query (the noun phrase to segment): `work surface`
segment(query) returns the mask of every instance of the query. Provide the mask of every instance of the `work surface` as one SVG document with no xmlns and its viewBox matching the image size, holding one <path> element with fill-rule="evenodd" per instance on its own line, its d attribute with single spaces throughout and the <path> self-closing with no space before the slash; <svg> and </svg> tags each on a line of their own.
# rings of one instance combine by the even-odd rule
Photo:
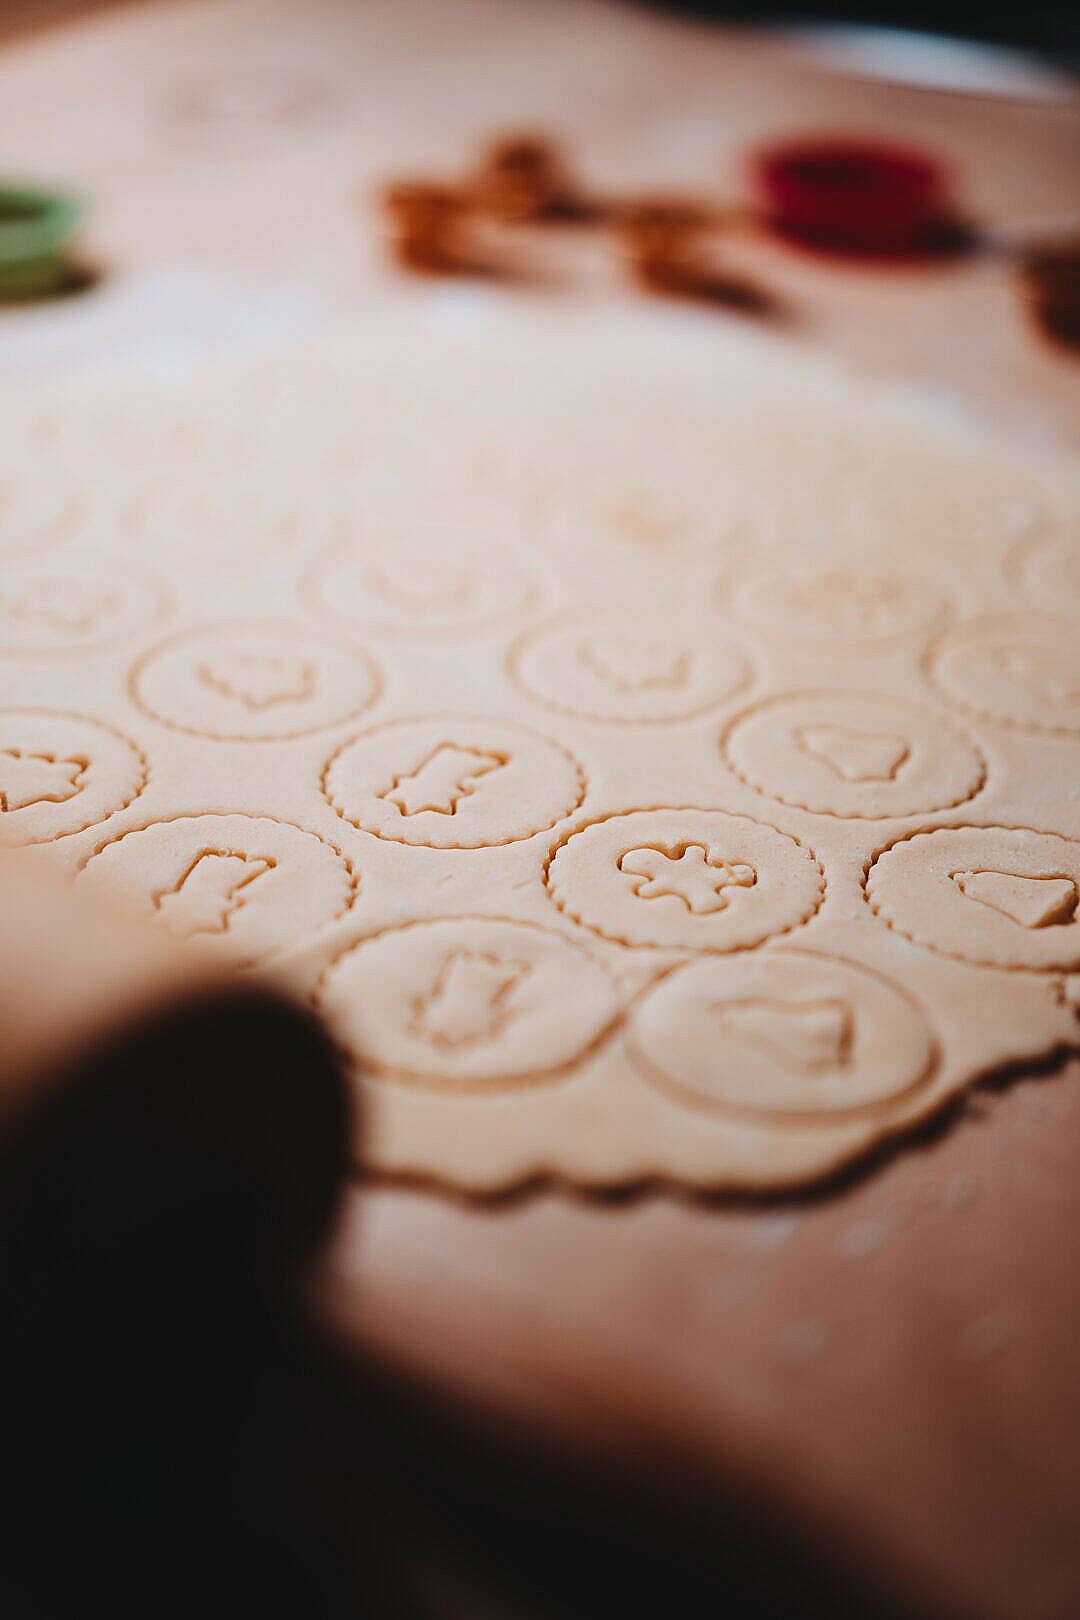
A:
<svg viewBox="0 0 1080 1620">
<path fill-rule="evenodd" d="M 609 1201 L 543 1185 L 491 1203 L 401 1184 L 356 1191 L 324 1287 L 343 1330 L 513 1415 L 698 1485 L 744 1483 L 832 1543 L 846 1544 L 946 1613 L 1062 1617 L 1075 1607 L 1080 1571 L 1070 1521 L 1080 1488 L 1080 1405 L 1076 1397 L 1078 1282 L 1066 1241 L 1080 1214 L 1080 1068 L 1075 1065 L 984 1088 L 930 1134 L 814 1196 L 738 1204 L 647 1188 Z M 509 125 L 548 128 L 566 140 L 590 184 L 622 193 L 663 188 L 744 195 L 744 153 L 770 135 L 827 125 L 916 139 L 952 164 L 965 205 L 977 218 L 1015 230 L 1067 212 L 1077 193 L 1077 105 L 983 102 L 836 79 L 801 67 L 776 45 L 707 33 L 620 8 L 564 6 L 285 6 L 205 3 L 125 10 L 9 48 L 0 68 L 11 167 L 68 181 L 95 203 L 86 249 L 105 272 L 95 291 L 40 308 L 7 312 L 0 323 L 0 370 L 9 389 L 33 376 L 110 371 L 175 378 L 214 354 L 312 334 L 338 316 L 414 313 L 444 330 L 482 323 L 493 299 L 630 302 L 608 256 L 586 242 L 545 239 L 535 250 L 552 285 L 535 291 L 409 282 L 385 266 L 371 194 L 389 176 L 459 171 L 485 134 Z M 809 259 L 748 232 L 732 240 L 729 262 L 764 282 L 795 310 L 787 341 L 910 387 L 934 412 L 985 421 L 1027 443 L 1074 448 L 1080 431 L 1080 367 L 1036 335 L 1000 262 L 991 258 L 881 273 Z M 736 317 L 686 310 L 705 342 Z"/>
</svg>

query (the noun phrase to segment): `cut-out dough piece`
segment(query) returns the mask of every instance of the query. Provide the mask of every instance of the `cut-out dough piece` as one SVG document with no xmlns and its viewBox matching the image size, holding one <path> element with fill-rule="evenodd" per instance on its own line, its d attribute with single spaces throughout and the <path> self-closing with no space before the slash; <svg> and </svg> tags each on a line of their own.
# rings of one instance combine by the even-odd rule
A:
<svg viewBox="0 0 1080 1620">
<path fill-rule="evenodd" d="M 272 862 L 262 858 L 208 850 L 200 854 L 178 883 L 154 897 L 158 914 L 171 930 L 184 937 L 202 933 L 224 934 L 237 910 L 249 896 L 248 887 L 271 868 Z"/>
<path fill-rule="evenodd" d="M 618 814 L 575 833 L 556 854 L 548 872 L 548 887 L 559 908 L 599 934 L 625 943 L 717 952 L 745 948 L 806 921 L 819 906 L 825 882 L 814 856 L 794 839 L 758 822 L 714 810 L 666 809 Z M 645 862 L 645 887 L 634 874 Z"/>
<path fill-rule="evenodd" d="M 109 727 L 80 716 L 31 709 L 0 711 L 0 844 L 14 846 L 48 842 L 84 830 L 127 806 L 144 787 L 146 772 L 144 760 L 133 744 Z"/>
<path fill-rule="evenodd" d="M 788 948 L 772 948 L 728 957 L 708 957 L 679 969 L 646 995 L 635 1012 L 629 1042 L 650 1078 L 698 1107 L 811 1118 L 881 1106 L 931 1078 L 936 1058 L 934 1040 L 920 1007 L 898 986 L 882 976 L 840 958 Z"/>
<path fill-rule="evenodd" d="M 960 624 L 942 635 L 934 648 L 929 666 L 933 680 L 945 696 L 973 711 L 1039 730 L 1080 733 L 1080 654 L 1074 625 L 1066 619 L 1037 614 L 989 616 Z"/>
<path fill-rule="evenodd" d="M 528 696 L 556 710 L 588 718 L 626 723 L 652 723 L 694 715 L 734 694 L 744 685 L 751 667 L 747 656 L 729 633 L 719 637 L 715 625 L 702 625 L 695 616 L 683 615 L 668 627 L 640 614 L 611 612 L 591 618 L 576 615 L 528 632 L 512 650 L 509 669 Z"/>
<path fill-rule="evenodd" d="M 893 735 L 823 725 L 797 728 L 793 734 L 798 744 L 805 750 L 822 760 L 844 780 L 851 782 L 875 782 L 892 781 L 910 753 L 910 746 L 904 738 Z"/>
<path fill-rule="evenodd" d="M 268 620 L 231 622 L 171 636 L 141 657 L 131 676 L 131 690 L 136 702 L 154 719 L 178 730 L 227 741 L 258 741 L 292 737 L 328 727 L 361 714 L 373 701 L 379 689 L 379 672 L 371 656 L 362 648 L 337 643 L 333 637 L 314 634 L 300 626 Z"/>
<path fill-rule="evenodd" d="M 0 749 L 0 813 L 10 813 L 37 804 L 62 803 L 71 798 L 79 791 L 89 762 L 83 757 L 59 758 L 52 754 L 30 752 L 14 749 Z"/>
<path fill-rule="evenodd" d="M 299 945 L 348 908 L 352 898 L 352 877 L 343 857 L 316 835 L 283 822 L 240 814 L 206 814 L 159 822 L 122 835 L 90 858 L 76 881 L 115 895 L 161 926 L 197 940 L 204 949 L 211 949 L 243 967 Z"/>
<path fill-rule="evenodd" d="M 393 786 L 379 797 L 396 806 L 405 817 L 427 812 L 449 815 L 455 814 L 461 801 L 475 791 L 484 775 L 507 764 L 506 757 L 451 743 L 441 743 L 422 761 L 416 770 L 396 777 Z"/>
<path fill-rule="evenodd" d="M 490 953 L 454 951 L 447 957 L 429 994 L 416 996 L 414 1016 L 410 1028 L 438 1046 L 459 1047 L 495 1038 L 514 1015 L 512 993 L 532 970 L 527 963 L 501 960 Z"/>
<path fill-rule="evenodd" d="M 920 833 L 894 844 L 875 860 L 868 875 L 866 889 L 872 908 L 893 927 L 918 943 L 974 963 L 1009 968 L 1072 970 L 1080 965 L 1080 922 L 1075 901 L 1080 887 L 1080 842 L 1024 829 L 959 827 Z"/>
<path fill-rule="evenodd" d="M 259 710 L 284 702 L 302 702 L 314 696 L 317 668 L 312 660 L 299 656 L 288 657 L 276 654 L 237 651 L 211 655 L 198 666 L 198 677 L 208 687 L 229 699 L 236 699 L 249 708 Z"/>
<path fill-rule="evenodd" d="M 634 886 L 640 899 L 661 899 L 669 896 L 681 900 L 690 912 L 698 914 L 724 910 L 728 903 L 727 891 L 731 886 L 750 887 L 756 883 L 756 872 L 751 865 L 740 863 L 732 864 L 716 858 L 700 844 L 692 844 L 673 853 L 653 848 L 632 849 L 622 856 L 618 863 L 620 871 L 642 879 Z"/>
<path fill-rule="evenodd" d="M 443 527 L 433 539 L 419 538 L 413 530 L 390 546 L 385 536 L 373 537 L 369 544 L 333 543 L 321 557 L 308 577 L 308 591 L 313 604 L 355 630 L 357 626 L 376 632 L 449 634 L 499 621 L 522 607 L 536 593 L 531 576 L 502 549 L 497 553 L 476 543 L 480 538 L 472 530 Z"/>
<path fill-rule="evenodd" d="M 774 998 L 750 997 L 742 1000 L 717 1003 L 715 1010 L 721 1027 L 775 1055 L 783 1063 L 810 1073 L 826 1068 L 838 1068 L 848 1061 L 853 1025 L 850 1003 L 836 998 L 812 1001 L 781 1001 Z"/>
<path fill-rule="evenodd" d="M 553 1079 L 590 1049 L 610 1027 L 618 1010 L 617 992 L 609 973 L 589 954 L 563 937 L 535 926 L 495 919 L 468 917 L 416 923 L 364 940 L 340 957 L 325 976 L 318 1000 L 342 1044 L 362 1072 L 425 1088 L 466 1092 L 507 1091 Z"/>
<path fill-rule="evenodd" d="M 152 621 L 161 612 L 162 596 L 150 582 L 141 580 L 129 564 L 112 562 L 93 569 L 77 564 L 65 564 L 54 557 L 48 565 L 23 563 L 5 567 L 0 578 L 0 654 L 80 654 L 128 634 Z"/>
<path fill-rule="evenodd" d="M 947 808 L 974 797 L 985 781 L 986 766 L 977 745 L 954 724 L 933 711 L 897 698 L 863 693 L 821 692 L 792 694 L 765 700 L 737 718 L 724 737 L 723 750 L 731 767 L 761 793 L 817 813 L 876 819 Z"/>
<path fill-rule="evenodd" d="M 642 692 L 651 688 L 677 689 L 686 687 L 692 668 L 692 659 L 689 653 L 661 640 L 632 637 L 625 634 L 600 632 L 592 636 L 584 635 L 578 649 L 579 660 L 603 683 L 629 693 Z"/>
<path fill-rule="evenodd" d="M 1075 916 L 1078 896 L 1077 885 L 1071 878 L 1019 876 L 1008 872 L 982 871 L 952 873 L 954 881 L 966 897 L 1001 913 L 1024 928 L 1033 929 L 1070 923 Z"/>
<path fill-rule="evenodd" d="M 340 816 L 362 830 L 395 842 L 447 849 L 469 849 L 515 842 L 549 827 L 576 808 L 584 794 L 584 775 L 574 759 L 556 743 L 505 721 L 451 716 L 386 725 L 349 740 L 329 761 L 323 779 L 324 792 Z"/>
<path fill-rule="evenodd" d="M 889 639 L 926 628 L 941 618 L 945 604 L 941 590 L 929 581 L 901 575 L 861 573 L 850 567 L 833 567 L 817 572 L 805 571 L 766 575 L 748 582 L 736 596 L 737 606 L 750 620 L 769 628 L 815 637 L 833 637 L 856 642 Z"/>
</svg>

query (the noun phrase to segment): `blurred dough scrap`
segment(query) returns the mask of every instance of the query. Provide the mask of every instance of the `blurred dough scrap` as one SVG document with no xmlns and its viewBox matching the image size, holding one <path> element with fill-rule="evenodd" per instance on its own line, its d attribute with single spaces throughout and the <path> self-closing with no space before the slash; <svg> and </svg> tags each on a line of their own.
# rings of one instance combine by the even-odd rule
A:
<svg viewBox="0 0 1080 1620">
<path fill-rule="evenodd" d="M 365 1155 L 375 1169 L 487 1190 L 546 1175 L 598 1186 L 655 1178 L 708 1188 L 779 1188 L 818 1178 L 915 1123 L 990 1070 L 1080 1045 L 1074 986 L 1080 949 L 1080 469 L 1027 454 L 762 339 L 643 311 L 584 315 L 503 303 L 493 292 L 454 314 L 439 291 L 417 293 L 380 321 L 172 382 L 45 388 L 0 405 L 5 564 L 0 580 L 0 844 L 24 847 L 221 959 L 280 976 L 323 1010 L 366 1098 Z M 44 418 L 61 424 L 50 465 L 34 435 Z"/>
</svg>

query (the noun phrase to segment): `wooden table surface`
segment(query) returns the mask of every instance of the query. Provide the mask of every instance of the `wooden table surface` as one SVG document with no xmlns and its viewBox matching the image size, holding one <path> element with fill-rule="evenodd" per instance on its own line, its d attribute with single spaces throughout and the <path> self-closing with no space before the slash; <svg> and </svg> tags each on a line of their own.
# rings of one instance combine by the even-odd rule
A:
<svg viewBox="0 0 1080 1620">
<path fill-rule="evenodd" d="M 497 1411 L 700 1491 L 746 1489 L 853 1559 L 865 1559 L 930 1613 L 1059 1620 L 1080 1608 L 1080 1273 L 1070 1249 L 1080 1222 L 1080 1063 L 981 1089 L 934 1130 L 817 1195 L 759 1203 L 690 1199 L 660 1188 L 604 1200 L 544 1186 L 495 1203 L 470 1202 L 433 1189 L 373 1185 L 354 1191 L 323 1284 L 328 1310 L 347 1338 L 373 1345 Z M 443 284 L 413 284 L 386 265 L 370 196 L 388 175 L 460 171 L 489 131 L 534 126 L 564 137 L 589 183 L 620 193 L 667 188 L 745 197 L 745 153 L 760 139 L 791 130 L 852 128 L 916 141 L 947 160 L 964 206 L 977 220 L 1016 231 L 1080 211 L 1080 100 L 988 99 L 844 78 L 809 66 L 792 46 L 589 0 L 283 4 L 283 0 L 174 0 L 158 6 L 127 5 L 9 42 L 0 55 L 7 168 L 72 184 L 93 204 L 85 249 L 105 273 L 93 292 L 0 316 L 0 385 L 102 369 L 174 375 L 211 355 L 302 335 L 346 314 L 364 318 L 461 296 Z M 732 240 L 729 261 L 773 288 L 795 310 L 788 341 L 907 386 L 933 410 L 974 417 L 1027 442 L 1075 449 L 1080 439 L 1080 360 L 1037 337 L 1001 258 L 960 259 L 931 269 L 872 272 L 811 259 L 747 230 Z M 600 248 L 569 245 L 557 287 L 543 292 L 476 290 L 470 298 L 632 299 Z M 711 323 L 739 317 L 702 311 L 703 340 Z"/>
</svg>

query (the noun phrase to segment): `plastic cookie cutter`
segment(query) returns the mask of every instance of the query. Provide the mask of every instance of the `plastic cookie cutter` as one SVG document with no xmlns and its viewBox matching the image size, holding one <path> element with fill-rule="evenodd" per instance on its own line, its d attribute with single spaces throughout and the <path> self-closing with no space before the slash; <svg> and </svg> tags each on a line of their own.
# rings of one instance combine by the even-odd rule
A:
<svg viewBox="0 0 1080 1620">
<path fill-rule="evenodd" d="M 72 273 L 67 251 L 82 218 L 83 210 L 79 201 L 65 193 L 0 181 L 0 300 L 11 301 L 43 296 L 59 289 Z"/>
<path fill-rule="evenodd" d="M 751 160 L 752 178 L 770 228 L 783 238 L 822 253 L 873 259 L 934 259 L 971 247 L 972 234 L 953 211 L 945 172 L 934 158 L 914 148 L 847 135 L 821 135 L 780 141 L 757 152 Z"/>
</svg>

